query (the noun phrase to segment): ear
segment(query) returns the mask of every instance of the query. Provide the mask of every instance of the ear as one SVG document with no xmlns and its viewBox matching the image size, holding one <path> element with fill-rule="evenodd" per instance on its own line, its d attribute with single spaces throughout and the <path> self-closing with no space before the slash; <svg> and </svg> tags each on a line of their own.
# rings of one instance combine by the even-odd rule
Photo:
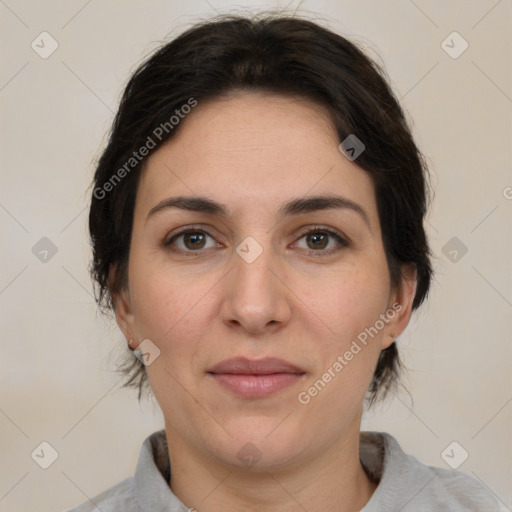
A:
<svg viewBox="0 0 512 512">
<path fill-rule="evenodd" d="M 116 321 L 119 327 L 126 339 L 132 349 L 136 349 L 138 344 L 138 340 L 136 332 L 135 317 L 134 315 L 132 301 L 128 282 L 117 292 L 111 292 L 112 300 L 114 306 Z M 114 266 L 109 273 L 109 283 L 113 283 L 117 266 Z M 111 291 L 113 288 L 111 285 L 110 287 Z"/>
<path fill-rule="evenodd" d="M 402 280 L 391 292 L 387 310 L 385 314 L 388 320 L 386 324 L 384 335 L 381 342 L 381 349 L 388 348 L 405 329 L 409 322 L 412 312 L 412 308 L 417 286 L 417 270 L 414 264 L 401 265 Z"/>
</svg>

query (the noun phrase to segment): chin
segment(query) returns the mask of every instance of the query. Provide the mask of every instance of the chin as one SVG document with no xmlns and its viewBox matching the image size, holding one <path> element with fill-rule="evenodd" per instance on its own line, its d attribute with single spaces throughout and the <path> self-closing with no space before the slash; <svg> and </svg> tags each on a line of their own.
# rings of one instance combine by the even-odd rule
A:
<svg viewBox="0 0 512 512">
<path fill-rule="evenodd" d="M 254 417 L 239 418 L 229 424 L 226 429 L 232 436 L 224 435 L 221 444 L 222 454 L 218 453 L 219 458 L 223 459 L 225 463 L 244 469 L 250 469 L 254 471 L 274 471 L 290 465 L 299 455 L 303 450 L 305 439 L 305 433 L 293 428 L 292 424 L 286 424 L 285 415 L 281 418 L 273 417 Z"/>
</svg>

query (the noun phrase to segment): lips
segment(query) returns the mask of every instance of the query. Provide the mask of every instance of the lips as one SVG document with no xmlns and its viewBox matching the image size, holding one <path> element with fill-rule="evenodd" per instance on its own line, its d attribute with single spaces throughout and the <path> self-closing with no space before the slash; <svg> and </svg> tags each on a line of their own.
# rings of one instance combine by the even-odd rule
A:
<svg viewBox="0 0 512 512">
<path fill-rule="evenodd" d="M 252 360 L 245 358 L 233 358 L 219 363 L 209 370 L 208 373 L 219 374 L 263 375 L 269 375 L 278 373 L 301 374 L 306 373 L 296 366 L 281 359 L 275 358 L 267 358 L 259 360 Z"/>
<path fill-rule="evenodd" d="M 233 358 L 217 364 L 207 372 L 224 389 L 240 397 L 247 398 L 264 398 L 300 381 L 305 371 L 286 361 L 276 358 L 267 358 L 259 360 L 252 360 L 245 358 Z"/>
</svg>

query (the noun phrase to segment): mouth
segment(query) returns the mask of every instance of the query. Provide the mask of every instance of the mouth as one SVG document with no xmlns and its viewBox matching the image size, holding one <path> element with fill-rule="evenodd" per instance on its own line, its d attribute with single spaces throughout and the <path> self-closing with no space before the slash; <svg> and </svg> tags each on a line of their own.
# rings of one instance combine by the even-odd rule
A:
<svg viewBox="0 0 512 512">
<path fill-rule="evenodd" d="M 275 358 L 267 358 L 259 360 L 252 360 L 245 358 L 234 358 L 222 362 L 216 365 L 207 372 L 220 385 L 225 389 L 238 396 L 246 398 L 263 398 L 274 394 L 300 381 L 306 372 L 298 367 L 281 359 Z"/>
</svg>

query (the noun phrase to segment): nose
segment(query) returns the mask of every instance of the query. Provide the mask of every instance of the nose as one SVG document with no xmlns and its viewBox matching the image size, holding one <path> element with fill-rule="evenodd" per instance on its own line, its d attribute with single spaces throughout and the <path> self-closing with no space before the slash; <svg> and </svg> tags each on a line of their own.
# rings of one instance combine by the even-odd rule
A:
<svg viewBox="0 0 512 512">
<path fill-rule="evenodd" d="M 264 248 L 262 253 L 253 261 L 245 259 L 238 254 L 234 254 L 234 268 L 229 272 L 224 281 L 224 299 L 221 311 L 223 321 L 231 328 L 238 329 L 254 336 L 265 335 L 278 330 L 288 323 L 291 315 L 290 298 L 290 292 L 285 284 L 286 278 L 275 254 L 271 248 Z"/>
</svg>

